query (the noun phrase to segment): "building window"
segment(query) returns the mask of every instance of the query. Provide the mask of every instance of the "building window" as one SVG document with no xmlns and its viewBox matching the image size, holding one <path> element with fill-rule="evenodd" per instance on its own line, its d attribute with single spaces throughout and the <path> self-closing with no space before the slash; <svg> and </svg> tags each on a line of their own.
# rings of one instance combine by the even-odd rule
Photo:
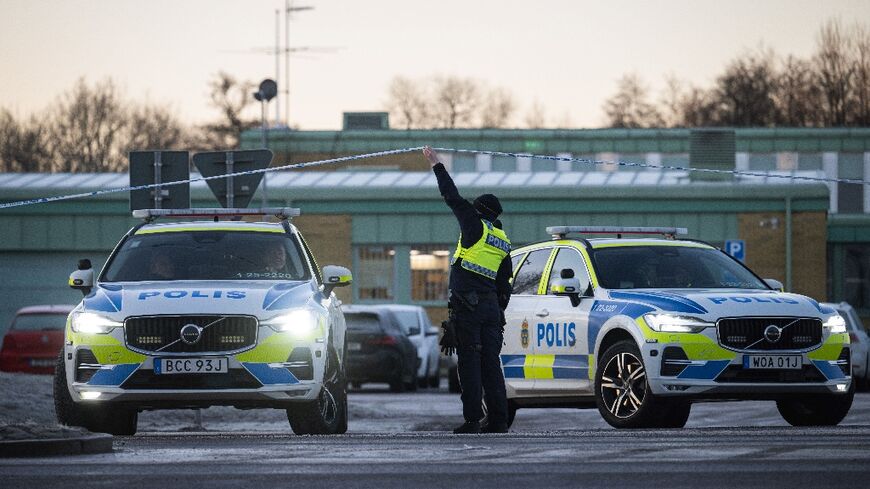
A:
<svg viewBox="0 0 870 489">
<path fill-rule="evenodd" d="M 447 245 L 412 245 L 410 252 L 411 284 L 411 300 L 416 301 L 447 301 L 448 281 L 451 251 Z"/>
<path fill-rule="evenodd" d="M 395 248 L 386 246 L 362 246 L 357 248 L 357 265 L 358 273 L 356 279 L 359 300 L 392 300 L 394 296 L 393 286 L 395 254 Z"/>
<path fill-rule="evenodd" d="M 843 299 L 857 309 L 870 309 L 870 245 L 865 244 L 845 245 L 844 253 L 843 274 L 843 289 L 844 295 Z M 840 264 L 834 264 L 835 267 Z"/>
</svg>

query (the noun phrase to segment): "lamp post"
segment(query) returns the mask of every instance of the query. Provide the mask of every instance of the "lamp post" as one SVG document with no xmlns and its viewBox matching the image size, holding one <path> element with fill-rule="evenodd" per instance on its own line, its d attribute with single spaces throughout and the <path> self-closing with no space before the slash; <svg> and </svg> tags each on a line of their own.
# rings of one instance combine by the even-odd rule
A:
<svg viewBox="0 0 870 489">
<path fill-rule="evenodd" d="M 267 105 L 269 101 L 277 95 L 277 83 L 271 79 L 264 79 L 260 84 L 257 91 L 253 93 L 254 98 L 261 103 L 261 128 L 262 144 L 264 149 L 268 149 L 267 122 L 266 118 L 267 114 Z M 267 207 L 267 179 L 268 171 L 263 173 L 262 186 L 262 191 L 261 195 L 262 201 L 262 207 Z"/>
</svg>

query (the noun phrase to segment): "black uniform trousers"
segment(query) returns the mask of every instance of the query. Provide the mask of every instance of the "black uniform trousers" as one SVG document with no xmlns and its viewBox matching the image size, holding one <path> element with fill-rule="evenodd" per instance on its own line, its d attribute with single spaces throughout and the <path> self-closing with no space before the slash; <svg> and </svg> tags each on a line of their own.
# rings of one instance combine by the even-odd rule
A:
<svg viewBox="0 0 870 489">
<path fill-rule="evenodd" d="M 484 416 L 482 405 L 482 399 L 485 394 L 488 423 L 507 423 L 507 405 L 504 379 L 500 361 L 500 355 L 503 342 L 503 333 L 502 314 L 495 294 L 479 294 L 479 301 L 473 309 L 461 304 L 451 304 L 456 324 L 458 365 L 458 373 L 462 392 L 461 397 L 465 422 L 480 422 Z"/>
</svg>

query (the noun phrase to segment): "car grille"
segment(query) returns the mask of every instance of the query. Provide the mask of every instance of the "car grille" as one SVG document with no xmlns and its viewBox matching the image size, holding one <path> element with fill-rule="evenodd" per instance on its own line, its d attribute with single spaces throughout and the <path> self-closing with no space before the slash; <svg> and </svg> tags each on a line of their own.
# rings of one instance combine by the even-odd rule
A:
<svg viewBox="0 0 870 489">
<path fill-rule="evenodd" d="M 128 347 L 133 350 L 146 353 L 170 354 L 174 353 L 237 352 L 251 348 L 256 344 L 258 323 L 256 318 L 248 316 L 222 316 L 192 315 L 190 316 L 156 316 L 128 318 L 125 323 L 125 337 Z M 190 343 L 181 340 L 181 331 L 188 323 L 202 328 L 198 341 Z M 192 340 L 188 335 L 188 341 Z"/>
<path fill-rule="evenodd" d="M 159 375 L 150 370 L 143 370 L 139 369 L 120 386 L 125 389 L 137 390 L 144 389 L 154 390 L 177 389 L 234 389 L 259 388 L 263 385 L 244 369 L 230 369 L 228 373 L 214 374 Z"/>
<path fill-rule="evenodd" d="M 720 344 L 727 348 L 746 351 L 807 350 L 820 344 L 822 339 L 822 324 L 820 319 L 812 318 L 775 317 L 761 317 L 757 318 L 730 318 L 718 320 L 717 329 Z M 778 339 L 773 341 L 765 336 L 765 331 L 772 325 L 783 328 Z"/>
</svg>

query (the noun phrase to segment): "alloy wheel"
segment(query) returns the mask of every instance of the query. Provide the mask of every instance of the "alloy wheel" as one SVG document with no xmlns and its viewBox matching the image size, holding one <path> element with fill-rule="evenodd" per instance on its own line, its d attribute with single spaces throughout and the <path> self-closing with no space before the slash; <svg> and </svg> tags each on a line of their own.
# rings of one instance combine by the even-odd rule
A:
<svg viewBox="0 0 870 489">
<path fill-rule="evenodd" d="M 601 394 L 605 407 L 613 416 L 623 419 L 630 418 L 640 409 L 646 395 L 646 376 L 643 364 L 635 355 L 627 352 L 620 352 L 609 359 L 602 373 L 601 382 Z"/>
</svg>

